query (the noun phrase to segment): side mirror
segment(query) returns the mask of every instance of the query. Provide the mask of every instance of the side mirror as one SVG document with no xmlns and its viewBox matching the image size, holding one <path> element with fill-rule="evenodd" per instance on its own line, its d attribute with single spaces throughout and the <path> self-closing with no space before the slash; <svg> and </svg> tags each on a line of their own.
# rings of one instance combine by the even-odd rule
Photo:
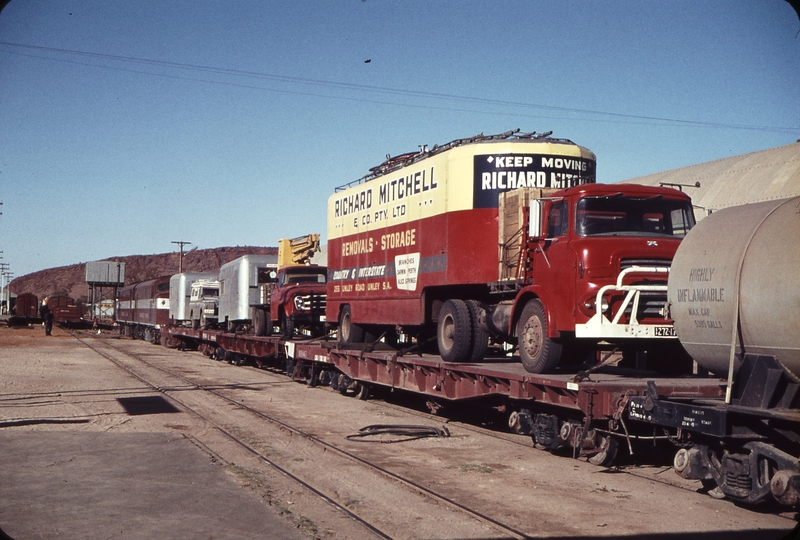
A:
<svg viewBox="0 0 800 540">
<path fill-rule="evenodd" d="M 543 236 L 542 227 L 543 201 L 538 199 L 530 200 L 529 225 L 529 230 L 528 234 L 530 238 L 540 238 Z"/>
</svg>

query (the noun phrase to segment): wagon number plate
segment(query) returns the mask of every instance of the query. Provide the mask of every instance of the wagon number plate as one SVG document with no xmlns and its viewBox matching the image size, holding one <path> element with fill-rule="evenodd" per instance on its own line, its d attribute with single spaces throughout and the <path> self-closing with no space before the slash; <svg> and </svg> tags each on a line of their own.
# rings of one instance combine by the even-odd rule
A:
<svg viewBox="0 0 800 540">
<path fill-rule="evenodd" d="M 664 327 L 654 327 L 654 335 L 657 337 L 675 337 L 676 335 L 674 327 L 670 326 Z"/>
</svg>

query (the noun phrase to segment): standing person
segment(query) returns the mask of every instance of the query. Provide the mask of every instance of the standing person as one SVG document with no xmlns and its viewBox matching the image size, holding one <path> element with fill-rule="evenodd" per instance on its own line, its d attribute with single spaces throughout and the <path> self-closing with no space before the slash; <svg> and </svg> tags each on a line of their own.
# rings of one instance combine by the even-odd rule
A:
<svg viewBox="0 0 800 540">
<path fill-rule="evenodd" d="M 50 337 L 52 328 L 54 316 L 52 312 L 47 305 L 45 300 L 43 301 L 42 306 L 40 310 L 40 315 L 43 320 L 45 328 L 45 335 Z"/>
</svg>

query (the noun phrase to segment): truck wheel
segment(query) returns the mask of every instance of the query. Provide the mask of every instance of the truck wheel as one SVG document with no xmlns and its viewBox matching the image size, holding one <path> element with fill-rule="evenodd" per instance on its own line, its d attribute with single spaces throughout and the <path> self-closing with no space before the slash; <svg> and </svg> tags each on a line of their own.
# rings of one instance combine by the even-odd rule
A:
<svg viewBox="0 0 800 540">
<path fill-rule="evenodd" d="M 518 322 L 517 331 L 520 359 L 527 372 L 534 373 L 544 373 L 552 370 L 559 362 L 563 346 L 552 341 L 547 335 L 547 320 L 546 313 L 540 300 L 536 299 L 531 301 L 526 305 Z"/>
<path fill-rule="evenodd" d="M 339 315 L 338 342 L 342 345 L 364 342 L 364 331 L 362 327 L 352 322 L 351 309 L 349 305 L 344 305 Z"/>
<path fill-rule="evenodd" d="M 467 300 L 466 303 L 469 310 L 472 324 L 472 330 L 473 338 L 471 346 L 472 351 L 470 361 L 473 362 L 479 362 L 483 360 L 488 350 L 489 336 L 488 332 L 480 326 L 480 319 L 483 314 L 483 309 L 476 300 Z"/>
<path fill-rule="evenodd" d="M 457 299 L 450 299 L 445 302 L 440 311 L 437 332 L 437 341 L 441 358 L 447 362 L 469 362 L 471 358 L 473 329 L 470 311 L 465 301 Z"/>
<path fill-rule="evenodd" d="M 295 331 L 295 326 L 294 322 L 291 318 L 284 315 L 281 319 L 281 326 L 282 336 L 286 339 L 290 339 L 294 337 Z"/>
<path fill-rule="evenodd" d="M 264 309 L 256 308 L 254 315 L 254 331 L 256 336 L 262 336 L 266 335 L 267 318 Z"/>
<path fill-rule="evenodd" d="M 264 335 L 269 336 L 273 335 L 274 329 L 273 323 L 269 309 L 263 310 L 265 321 L 265 330 Z"/>
</svg>

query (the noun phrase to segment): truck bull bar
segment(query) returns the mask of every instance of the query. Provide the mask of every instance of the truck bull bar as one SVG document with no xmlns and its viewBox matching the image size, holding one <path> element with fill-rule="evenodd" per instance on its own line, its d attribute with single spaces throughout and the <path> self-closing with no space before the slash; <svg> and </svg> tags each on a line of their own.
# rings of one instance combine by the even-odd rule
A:
<svg viewBox="0 0 800 540">
<path fill-rule="evenodd" d="M 646 324 L 639 324 L 638 317 L 639 300 L 642 292 L 667 292 L 667 285 L 624 285 L 623 280 L 629 273 L 637 273 L 669 274 L 669 267 L 656 267 L 632 266 L 621 271 L 617 278 L 616 284 L 604 286 L 598 290 L 595 302 L 595 314 L 586 324 L 576 324 L 575 332 L 576 338 L 610 339 L 677 339 L 673 325 L 664 323 L 660 325 Z M 625 293 L 625 298 L 611 321 L 602 311 L 603 297 L 609 291 L 620 291 Z M 630 320 L 627 324 L 620 321 L 629 305 L 631 306 Z"/>
</svg>

